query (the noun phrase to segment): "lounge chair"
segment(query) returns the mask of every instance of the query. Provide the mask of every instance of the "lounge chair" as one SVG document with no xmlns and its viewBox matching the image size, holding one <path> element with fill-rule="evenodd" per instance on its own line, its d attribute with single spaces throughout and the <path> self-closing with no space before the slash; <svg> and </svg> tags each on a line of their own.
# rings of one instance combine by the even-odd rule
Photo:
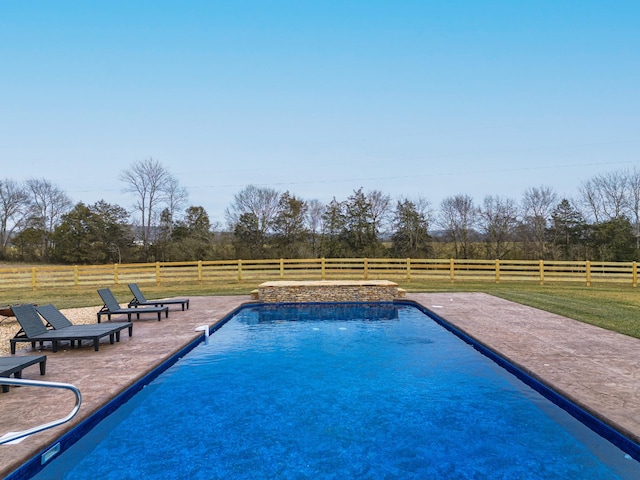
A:
<svg viewBox="0 0 640 480">
<path fill-rule="evenodd" d="M 37 355 L 35 356 L 3 357 L 0 357 L 0 377 L 9 377 L 14 374 L 14 378 L 22 378 L 22 370 L 27 367 L 39 363 L 40 371 L 41 376 L 46 374 L 46 355 Z M 2 392 L 5 393 L 9 391 L 9 385 L 2 385 Z"/>
<path fill-rule="evenodd" d="M 102 315 L 107 315 L 107 317 L 110 321 L 112 315 L 122 314 L 126 314 L 130 322 L 133 314 L 135 314 L 137 319 L 140 319 L 140 313 L 156 313 L 158 321 L 160 321 L 162 313 L 165 312 L 165 318 L 168 317 L 168 306 L 154 306 L 135 308 L 122 308 L 117 300 L 109 288 L 99 289 L 98 292 L 104 304 L 97 314 L 98 323 L 100 323 Z"/>
<path fill-rule="evenodd" d="M 99 351 L 99 343 L 101 338 L 108 336 L 112 345 L 119 338 L 119 331 L 129 326 L 122 323 L 116 326 L 110 325 L 112 328 L 97 329 L 92 325 L 87 325 L 85 329 L 80 325 L 75 325 L 57 330 L 53 329 L 48 329 L 43 322 L 35 306 L 31 304 L 12 306 L 15 317 L 21 327 L 19 331 L 10 341 L 11 353 L 15 354 L 17 342 L 31 342 L 33 349 L 38 341 L 41 346 L 46 342 L 51 342 L 53 352 L 57 352 L 59 342 L 68 340 L 73 348 L 75 341 L 89 340 L 93 341 L 95 351 Z"/>
<path fill-rule="evenodd" d="M 146 299 L 144 295 L 136 283 L 132 283 L 127 285 L 133 295 L 133 299 L 129 302 L 128 307 L 151 306 L 160 306 L 176 304 L 181 305 L 182 311 L 189 308 L 189 298 L 154 299 L 150 300 Z"/>
<path fill-rule="evenodd" d="M 108 324 L 87 324 L 75 325 L 61 312 L 53 304 L 46 304 L 48 305 L 36 306 L 35 309 L 54 330 L 62 331 L 63 330 L 68 334 L 76 332 L 81 334 L 92 333 L 99 334 L 103 332 L 111 333 L 111 331 L 115 331 L 115 340 L 120 342 L 120 331 L 128 328 L 129 337 L 132 337 L 133 322 L 116 322 Z M 74 342 L 72 341 L 72 348 Z"/>
</svg>

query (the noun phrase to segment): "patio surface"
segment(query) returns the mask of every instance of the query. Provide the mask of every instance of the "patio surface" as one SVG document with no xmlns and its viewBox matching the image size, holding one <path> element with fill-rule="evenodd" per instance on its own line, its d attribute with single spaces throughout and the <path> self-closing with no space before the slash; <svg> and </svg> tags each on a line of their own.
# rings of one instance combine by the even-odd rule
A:
<svg viewBox="0 0 640 480">
<path fill-rule="evenodd" d="M 407 299 L 421 304 L 510 361 L 615 427 L 636 442 L 640 442 L 640 340 L 611 332 L 556 315 L 480 293 L 407 294 Z M 47 354 L 47 374 L 41 378 L 38 368 L 30 367 L 23 372 L 23 378 L 72 383 L 82 391 L 83 403 L 80 412 L 70 423 L 33 435 L 17 445 L 0 445 L 0 478 L 4 477 L 48 446 L 56 439 L 201 334 L 193 329 L 204 324 L 213 325 L 240 305 L 251 300 L 248 296 L 191 297 L 190 310 L 180 311 L 180 306 L 171 308 L 169 318 L 158 321 L 154 318 L 134 321 L 133 337 L 123 334 L 120 342 L 113 345 L 103 340 L 97 353 L 89 344 L 77 349 L 61 349 L 55 354 L 47 347 L 42 352 Z M 26 387 L 12 388 L 9 393 L 0 394 L 0 436 L 7 432 L 22 430 L 66 415 L 74 404 L 73 394 L 67 391 Z M 32 355 L 37 352 L 27 348 L 19 351 L 18 355 Z"/>
</svg>

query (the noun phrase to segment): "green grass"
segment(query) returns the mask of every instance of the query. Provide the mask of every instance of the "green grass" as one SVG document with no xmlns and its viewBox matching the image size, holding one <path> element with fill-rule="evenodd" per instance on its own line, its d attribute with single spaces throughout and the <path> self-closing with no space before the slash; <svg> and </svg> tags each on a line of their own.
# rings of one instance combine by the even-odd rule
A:
<svg viewBox="0 0 640 480">
<path fill-rule="evenodd" d="M 400 286 L 410 292 L 483 292 L 522 304 L 527 305 L 631 336 L 640 338 L 640 290 L 627 285 L 599 285 L 588 287 L 582 285 L 561 283 L 541 285 L 533 282 L 507 282 L 498 284 L 487 282 L 461 282 L 453 284 L 441 281 L 413 281 L 410 283 L 399 281 Z M 21 303 L 52 303 L 59 308 L 69 308 L 102 305 L 96 289 L 83 287 L 36 290 L 0 290 L 0 306 Z M 205 285 L 186 283 L 158 287 L 153 285 L 140 285 L 148 298 L 180 296 L 233 295 L 248 295 L 262 280 L 241 282 L 222 282 Z M 131 295 L 126 285 L 111 288 L 120 302 L 129 301 Z"/>
</svg>

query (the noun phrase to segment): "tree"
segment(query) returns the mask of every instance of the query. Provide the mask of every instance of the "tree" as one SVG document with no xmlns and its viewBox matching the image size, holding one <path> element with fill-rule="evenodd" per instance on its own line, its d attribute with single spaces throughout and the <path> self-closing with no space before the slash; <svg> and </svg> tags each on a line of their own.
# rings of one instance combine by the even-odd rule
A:
<svg viewBox="0 0 640 480">
<path fill-rule="evenodd" d="M 345 238 L 346 224 L 345 207 L 343 202 L 338 202 L 335 197 L 326 207 L 322 216 L 322 229 L 321 246 L 320 250 L 323 257 L 328 257 L 337 258 L 346 256 L 348 246 Z"/>
<path fill-rule="evenodd" d="M 233 244 L 235 250 L 236 258 L 241 259 L 257 259 L 264 258 L 264 237 L 261 230 L 259 221 L 255 214 L 251 213 L 243 213 L 235 225 Z"/>
<path fill-rule="evenodd" d="M 307 201 L 307 209 L 305 217 L 310 252 L 312 257 L 317 257 L 320 253 L 320 243 L 323 227 L 323 215 L 326 207 L 317 199 Z"/>
<path fill-rule="evenodd" d="M 556 206 L 551 216 L 551 224 L 549 232 L 554 248 L 553 255 L 554 259 L 565 260 L 570 260 L 582 257 L 583 259 L 585 254 L 583 243 L 585 239 L 586 223 L 581 213 L 576 209 L 572 205 L 568 199 L 562 199 L 560 203 Z"/>
<path fill-rule="evenodd" d="M 485 197 L 482 208 L 479 211 L 480 224 L 483 232 L 485 243 L 487 258 L 494 259 L 502 259 L 513 248 L 514 234 L 515 230 L 518 225 L 518 218 L 517 209 L 515 203 L 512 199 L 505 199 L 498 196 L 492 196 L 490 195 Z"/>
<path fill-rule="evenodd" d="M 262 237 L 266 237 L 272 228 L 274 219 L 277 215 L 278 211 L 280 196 L 279 192 L 273 189 L 267 188 L 261 188 L 250 184 L 234 196 L 234 200 L 230 207 L 226 208 L 225 215 L 231 230 L 240 222 L 243 215 L 248 214 L 253 215 L 258 223 L 257 227 Z"/>
<path fill-rule="evenodd" d="M 211 233 L 211 225 L 209 217 L 205 209 L 200 206 L 191 206 L 185 210 L 185 215 L 183 220 L 177 222 L 172 232 L 170 244 L 171 256 L 172 260 L 204 260 L 209 258 L 212 254 Z"/>
<path fill-rule="evenodd" d="M 474 206 L 473 199 L 467 195 L 459 194 L 455 196 L 446 198 L 441 202 L 441 210 L 440 223 L 445 230 L 448 238 L 454 245 L 454 253 L 456 258 L 471 258 L 472 254 L 472 248 L 471 243 L 475 236 L 475 229 L 478 216 L 478 209 Z"/>
<path fill-rule="evenodd" d="M 10 179 L 0 180 L 0 258 L 7 258 L 7 247 L 9 246 L 11 238 L 21 227 L 25 225 L 29 211 L 29 195 L 25 188 Z"/>
<path fill-rule="evenodd" d="M 525 190 L 522 200 L 523 220 L 523 224 L 525 232 L 525 239 L 530 241 L 533 245 L 533 253 L 532 257 L 535 259 L 544 259 L 546 255 L 546 234 L 548 225 L 554 208 L 558 202 L 556 193 L 549 187 L 542 186 L 538 188 L 534 187 Z"/>
<path fill-rule="evenodd" d="M 42 228 L 41 249 L 41 254 L 43 259 L 48 260 L 51 237 L 55 229 L 63 214 L 69 210 L 72 204 L 71 200 L 64 192 L 47 180 L 33 178 L 26 181 L 27 189 L 30 196 L 30 220 L 31 224 L 37 224 Z"/>
<path fill-rule="evenodd" d="M 583 182 L 579 189 L 582 201 L 594 220 L 594 223 L 598 223 L 623 216 L 628 209 L 629 205 L 628 190 L 628 179 L 626 173 L 617 171 L 598 175 L 589 180 Z"/>
<path fill-rule="evenodd" d="M 392 223 L 393 227 L 391 255 L 397 257 L 428 258 L 432 252 L 431 243 L 431 238 L 428 232 L 429 223 L 428 216 L 424 208 L 420 210 L 419 206 L 421 202 L 416 203 L 406 199 L 397 202 Z"/>
<path fill-rule="evenodd" d="M 101 200 L 88 207 L 81 202 L 63 216 L 53 235 L 55 246 L 52 253 L 56 260 L 73 264 L 88 264 L 121 263 L 123 258 L 127 258 L 133 246 L 133 239 L 128 223 L 129 213 L 120 206 L 110 204 Z"/>
<path fill-rule="evenodd" d="M 602 223 L 596 224 L 591 227 L 591 234 L 589 240 L 593 250 L 593 260 L 602 261 L 620 262 L 637 260 L 634 246 L 633 227 L 627 218 L 621 217 L 617 217 Z"/>
<path fill-rule="evenodd" d="M 123 171 L 120 175 L 120 180 L 126 184 L 124 191 L 135 195 L 134 209 L 140 213 L 140 236 L 145 252 L 153 240 L 153 227 L 162 205 L 168 203 L 170 192 L 175 192 L 179 190 L 176 180 L 162 164 L 152 158 L 136 161 L 129 170 Z M 171 208 L 176 206 L 175 201 Z M 170 214 L 174 213 L 169 209 Z"/>
<path fill-rule="evenodd" d="M 374 256 L 378 254 L 381 246 L 375 228 L 374 217 L 371 203 L 360 188 L 353 193 L 347 200 L 345 204 L 345 236 L 349 250 L 348 254 L 357 257 L 363 257 Z"/>
<path fill-rule="evenodd" d="M 366 198 L 369 204 L 370 208 L 371 222 L 373 230 L 378 239 L 382 233 L 386 231 L 386 225 L 390 212 L 391 199 L 389 195 L 378 190 L 374 190 L 367 193 Z"/>
<path fill-rule="evenodd" d="M 116 204 L 111 204 L 101 200 L 89 206 L 91 212 L 95 214 L 97 218 L 97 237 L 104 247 L 108 263 L 114 262 L 121 263 L 124 261 L 131 261 L 131 253 L 134 248 L 134 242 L 133 233 L 130 227 L 130 214 L 126 209 Z"/>
<path fill-rule="evenodd" d="M 273 225 L 274 234 L 273 241 L 278 256 L 282 258 L 293 258 L 300 257 L 304 244 L 307 240 L 307 231 L 305 227 L 305 217 L 307 210 L 307 205 L 303 200 L 291 195 L 287 190 L 280 198 L 278 210 L 278 214 L 274 220 Z"/>
<path fill-rule="evenodd" d="M 42 252 L 43 244 L 43 238 L 45 235 L 45 231 L 43 225 L 37 221 L 40 219 L 33 219 L 34 221 L 28 223 L 26 227 L 24 228 L 11 239 L 11 244 L 15 246 L 17 250 L 19 260 L 28 262 L 41 261 L 44 256 Z"/>
<path fill-rule="evenodd" d="M 633 226 L 633 235 L 635 238 L 635 246 L 636 250 L 640 250 L 640 171 L 635 166 L 632 170 L 628 172 L 628 180 L 627 184 L 628 188 L 628 202 L 629 216 Z"/>
<path fill-rule="evenodd" d="M 186 189 L 179 185 L 178 181 L 175 177 L 170 176 L 167 181 L 164 193 L 165 202 L 167 206 L 166 208 L 170 223 L 171 226 L 180 220 L 176 218 L 176 213 L 183 208 L 188 199 L 188 193 Z"/>
</svg>

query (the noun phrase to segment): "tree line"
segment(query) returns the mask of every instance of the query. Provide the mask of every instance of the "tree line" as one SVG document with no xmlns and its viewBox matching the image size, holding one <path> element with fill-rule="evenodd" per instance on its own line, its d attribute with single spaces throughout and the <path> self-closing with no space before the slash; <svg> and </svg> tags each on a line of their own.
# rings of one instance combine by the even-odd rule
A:
<svg viewBox="0 0 640 480">
<path fill-rule="evenodd" d="M 640 171 L 634 168 L 601 174 L 580 183 L 576 199 L 560 197 L 550 186 L 529 187 L 518 200 L 498 195 L 488 195 L 479 203 L 463 192 L 443 199 L 437 208 L 422 196 L 393 199 L 382 191 L 357 189 L 345 199 L 333 199 L 326 204 L 314 199 L 307 200 L 291 192 L 250 185 L 235 194 L 225 213 L 226 225 L 213 224 L 203 206 L 188 205 L 188 192 L 160 162 L 150 158 L 137 162 L 119 175 L 124 189 L 135 200 L 129 209 L 102 200 L 88 205 L 82 202 L 73 205 L 68 195 L 46 179 L 31 178 L 22 183 L 9 179 L 0 180 L 0 260 L 73 264 L 90 264 L 233 259 L 348 257 L 524 259 L 615 261 L 636 261 L 640 250 Z"/>
</svg>

